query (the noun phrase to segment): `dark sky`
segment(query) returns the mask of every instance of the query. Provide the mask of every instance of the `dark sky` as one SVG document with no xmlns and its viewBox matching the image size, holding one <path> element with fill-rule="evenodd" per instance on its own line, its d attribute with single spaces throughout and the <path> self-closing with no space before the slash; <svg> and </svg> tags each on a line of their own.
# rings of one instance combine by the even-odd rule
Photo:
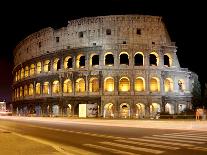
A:
<svg viewBox="0 0 207 155">
<path fill-rule="evenodd" d="M 205 54 L 207 52 L 206 43 L 207 45 L 206 32 L 207 26 L 206 21 L 207 17 L 206 16 L 207 12 L 205 7 L 204 2 L 198 0 L 194 2 L 184 2 L 176 0 L 171 1 L 167 0 L 102 0 L 85 0 L 51 1 L 43 1 L 33 0 L 24 2 L 19 1 L 14 3 L 7 1 L 3 4 L 0 4 L 0 26 L 1 30 L 0 43 L 0 99 L 6 99 L 6 101 L 11 101 L 11 90 L 12 76 L 11 72 L 13 67 L 13 62 L 12 51 L 19 41 L 20 41 L 30 34 L 46 27 L 60 28 L 67 25 L 68 20 L 74 19 L 87 16 L 93 16 L 117 14 L 132 14 L 155 15 L 162 16 L 166 25 L 172 41 L 176 42 L 176 46 L 178 46 L 178 50 L 177 54 L 181 65 L 181 67 L 188 68 L 198 74 L 201 84 L 207 81 L 207 76 L 205 73 L 207 65 L 207 62 Z"/>
</svg>

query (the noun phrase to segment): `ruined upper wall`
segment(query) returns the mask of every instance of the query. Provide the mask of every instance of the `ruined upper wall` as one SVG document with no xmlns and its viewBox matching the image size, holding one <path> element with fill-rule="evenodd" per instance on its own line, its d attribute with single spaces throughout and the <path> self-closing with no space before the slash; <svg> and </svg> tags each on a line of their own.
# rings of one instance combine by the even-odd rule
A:
<svg viewBox="0 0 207 155">
<path fill-rule="evenodd" d="M 153 46 L 159 46 L 157 47 L 172 45 L 171 41 L 168 34 L 164 24 L 161 19 L 161 17 L 156 16 L 134 15 L 113 15 L 109 16 L 89 17 L 69 21 L 67 26 L 57 30 L 49 27 L 41 30 L 30 35 L 19 43 L 16 47 L 14 51 L 14 60 L 15 66 L 33 58 L 52 52 L 63 49 L 73 48 L 88 47 L 96 45 L 97 46 L 102 46 L 104 50 L 116 49 L 120 44 L 127 44 L 128 47 L 135 47 L 134 50 L 139 45 L 149 49 Z M 111 35 L 106 34 L 107 29 L 111 29 Z"/>
</svg>

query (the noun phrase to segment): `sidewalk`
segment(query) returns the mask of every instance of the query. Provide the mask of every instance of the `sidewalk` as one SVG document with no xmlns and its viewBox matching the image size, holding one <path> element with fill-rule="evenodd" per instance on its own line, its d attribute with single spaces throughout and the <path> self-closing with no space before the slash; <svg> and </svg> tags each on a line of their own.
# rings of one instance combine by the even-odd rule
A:
<svg viewBox="0 0 207 155">
<path fill-rule="evenodd" d="M 41 155 L 39 154 L 46 155 L 60 155 L 60 153 L 50 146 L 39 143 L 32 140 L 26 139 L 13 133 L 6 130 L 0 129 L 0 154 L 3 155 Z"/>
<path fill-rule="evenodd" d="M 207 131 L 207 121 L 191 120 L 129 120 L 125 120 L 105 119 L 98 119 L 100 118 L 94 119 L 81 119 L 77 118 L 77 119 L 72 118 L 54 117 L 29 117 L 9 116 L 1 116 L 0 119 L 18 120 L 25 121 L 39 121 L 48 123 L 63 124 L 79 124 L 98 125 L 111 126 L 126 127 L 145 128 L 165 129 L 169 129 L 188 130 L 194 130 Z"/>
</svg>

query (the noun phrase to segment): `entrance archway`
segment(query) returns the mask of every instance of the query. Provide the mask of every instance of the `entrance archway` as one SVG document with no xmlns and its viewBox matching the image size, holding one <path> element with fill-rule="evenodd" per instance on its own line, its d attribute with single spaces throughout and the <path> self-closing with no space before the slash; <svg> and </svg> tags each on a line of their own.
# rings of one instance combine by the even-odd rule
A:
<svg viewBox="0 0 207 155">
<path fill-rule="evenodd" d="M 174 106 L 171 104 L 167 103 L 165 106 L 165 112 L 168 112 L 170 114 L 174 114 Z"/>
<path fill-rule="evenodd" d="M 126 118 L 130 117 L 130 108 L 129 104 L 125 103 L 122 103 L 120 106 L 120 117 L 122 118 Z"/>
<path fill-rule="evenodd" d="M 160 111 L 160 104 L 156 103 L 152 103 L 150 106 L 150 115 L 151 117 L 155 117 L 157 113 L 161 112 Z"/>
<path fill-rule="evenodd" d="M 136 118 L 140 118 L 140 119 L 144 118 L 145 114 L 145 105 L 141 103 L 137 103 L 136 106 Z"/>
<path fill-rule="evenodd" d="M 112 118 L 110 117 L 114 118 L 114 107 L 112 103 L 109 103 L 105 105 L 104 108 L 104 118 Z"/>
</svg>

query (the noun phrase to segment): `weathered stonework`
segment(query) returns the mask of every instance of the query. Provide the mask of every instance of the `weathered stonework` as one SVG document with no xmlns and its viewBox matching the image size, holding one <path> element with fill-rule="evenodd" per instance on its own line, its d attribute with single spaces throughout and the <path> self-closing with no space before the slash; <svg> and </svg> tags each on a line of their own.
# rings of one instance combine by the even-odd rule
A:
<svg viewBox="0 0 207 155">
<path fill-rule="evenodd" d="M 110 16 L 88 17 L 69 21 L 67 26 L 56 30 L 50 27 L 43 29 L 28 36 L 17 45 L 14 51 L 14 62 L 15 66 L 13 70 L 14 79 L 13 86 L 13 103 L 15 111 L 19 114 L 31 113 L 39 108 L 40 115 L 61 115 L 74 116 L 78 115 L 78 105 L 82 103 L 98 103 L 99 107 L 99 116 L 108 117 L 137 118 L 150 117 L 161 111 L 166 111 L 172 114 L 181 112 L 186 108 L 191 108 L 191 100 L 192 84 L 193 82 L 192 75 L 197 75 L 185 68 L 181 68 L 176 54 L 177 50 L 175 43 L 171 41 L 161 17 L 156 16 L 134 15 L 114 15 Z M 68 78 L 71 82 L 71 91 L 65 92 L 65 82 Z M 108 65 L 106 61 L 108 55 L 112 55 L 114 63 Z M 94 55 L 98 55 L 98 65 L 92 65 Z M 121 56 L 128 56 L 128 62 L 121 63 Z M 111 87 L 106 82 L 109 78 L 114 79 Z M 84 82 L 84 89 L 82 93 L 82 85 L 77 82 L 82 79 Z M 53 105 L 58 105 L 58 113 L 54 113 Z M 143 64 L 134 64 L 139 60 L 141 55 Z M 68 67 L 69 61 L 68 57 L 72 58 L 71 67 Z M 80 61 L 81 57 L 85 60 L 83 67 Z M 98 79 L 97 83 L 93 83 L 91 79 Z M 95 85 L 98 85 L 98 90 L 94 91 Z M 58 80 L 58 86 L 53 83 Z M 46 59 L 51 63 L 45 64 Z M 45 72 L 45 68 L 50 69 Z M 123 77 L 125 81 L 121 83 Z M 44 92 L 48 87 L 48 92 Z M 154 65 L 152 61 L 156 61 Z M 44 85 L 48 82 L 48 86 Z M 38 72 L 38 67 L 41 68 Z M 129 90 L 126 91 L 124 87 Z"/>
</svg>

